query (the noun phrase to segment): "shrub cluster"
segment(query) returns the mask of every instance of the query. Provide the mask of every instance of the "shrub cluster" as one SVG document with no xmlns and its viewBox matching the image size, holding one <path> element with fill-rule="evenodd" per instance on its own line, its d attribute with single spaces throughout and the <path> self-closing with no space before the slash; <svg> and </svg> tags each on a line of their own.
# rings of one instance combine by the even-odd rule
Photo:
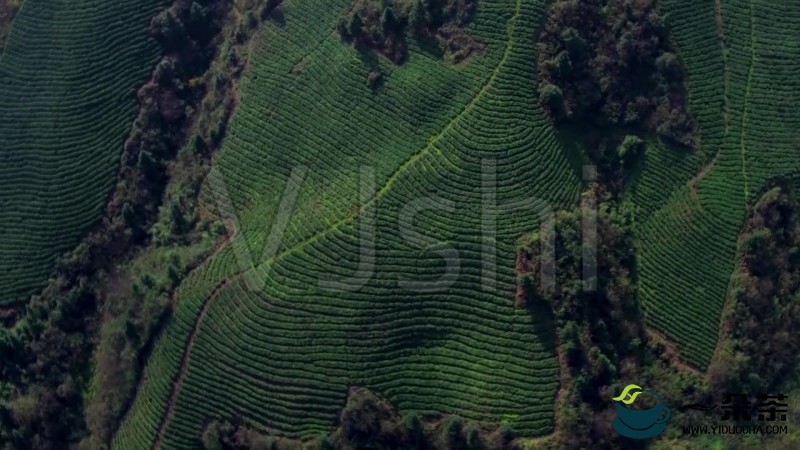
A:
<svg viewBox="0 0 800 450">
<path fill-rule="evenodd" d="M 579 209 L 557 213 L 554 228 L 555 248 L 548 250 L 551 237 L 541 233 L 522 243 L 519 250 L 519 284 L 522 288 L 521 303 L 535 315 L 552 315 L 563 356 L 562 381 L 568 380 L 565 390 L 567 398 L 561 400 L 568 408 L 556 413 L 561 415 L 564 434 L 560 437 L 559 448 L 598 448 L 615 441 L 617 434 L 610 428 L 614 414 L 609 401 L 619 389 L 620 379 L 636 379 L 646 355 L 646 337 L 636 291 L 632 232 L 628 218 L 609 203 L 601 203 L 597 213 L 596 252 L 593 261 L 597 273 L 590 279 L 584 279 L 583 268 L 584 261 L 583 212 Z M 536 281 L 542 268 L 542 255 L 553 250 L 555 287 L 546 291 Z M 583 195 L 597 195 L 591 189 Z"/>
<path fill-rule="evenodd" d="M 444 40 L 446 44 L 446 54 L 452 55 L 451 60 L 456 63 L 468 57 L 472 52 L 480 49 L 481 45 L 474 41 L 462 28 L 470 21 L 477 7 L 477 0 L 413 0 L 409 2 L 402 2 L 394 0 L 356 0 L 351 10 L 337 23 L 337 29 L 343 39 L 356 45 L 373 49 L 383 54 L 396 64 L 402 64 L 407 58 L 407 46 L 406 35 L 410 33 L 420 40 L 436 36 Z"/>
<path fill-rule="evenodd" d="M 559 0 L 552 4 L 538 43 L 538 80 L 540 88 L 540 101 L 554 122 L 569 122 L 604 127 L 618 125 L 636 126 L 657 134 L 668 141 L 689 147 L 693 146 L 694 124 L 687 114 L 686 97 L 682 64 L 669 39 L 668 32 L 657 10 L 655 0 Z"/>
<path fill-rule="evenodd" d="M 236 417 L 229 421 L 213 421 L 206 426 L 201 437 L 201 446 L 206 450 L 349 450 L 353 449 L 368 450 L 483 450 L 487 449 L 510 450 L 518 448 L 511 430 L 504 428 L 484 429 L 473 423 L 467 423 L 455 416 L 426 421 L 414 413 L 401 417 L 388 403 L 365 388 L 352 388 L 347 403 L 341 412 L 338 425 L 331 433 L 310 441 L 302 442 L 282 437 L 272 436 L 249 427 Z"/>
<path fill-rule="evenodd" d="M 800 324 L 800 230 L 799 205 L 792 188 L 787 185 L 779 185 L 767 191 L 752 209 L 741 240 L 741 247 L 743 266 L 738 285 L 730 295 L 730 307 L 725 319 L 727 333 L 719 359 L 712 362 L 709 372 L 712 386 L 719 392 L 739 392 L 757 395 L 776 391 L 797 367 L 797 355 L 800 350 L 800 341 L 795 337 Z"/>
</svg>

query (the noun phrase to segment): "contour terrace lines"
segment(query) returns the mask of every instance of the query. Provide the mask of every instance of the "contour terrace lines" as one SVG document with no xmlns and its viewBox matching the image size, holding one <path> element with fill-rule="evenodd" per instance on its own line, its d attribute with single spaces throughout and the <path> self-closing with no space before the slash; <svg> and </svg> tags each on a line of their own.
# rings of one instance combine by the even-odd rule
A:
<svg viewBox="0 0 800 450">
<path fill-rule="evenodd" d="M 335 222 L 331 225 L 308 238 L 261 263 L 259 267 L 266 265 L 267 267 L 280 261 L 292 254 L 299 252 L 350 222 L 355 220 L 368 208 L 373 206 L 390 190 L 393 183 L 411 167 L 434 149 L 437 142 L 465 115 L 470 112 L 476 103 L 483 97 L 494 82 L 508 58 L 513 48 L 513 39 L 515 27 L 520 14 L 522 0 L 515 0 L 515 11 L 509 22 L 507 33 L 508 37 L 505 49 L 501 59 L 479 91 L 464 107 L 459 113 L 455 115 L 441 131 L 431 138 L 426 146 L 414 154 L 402 164 L 398 168 L 375 194 L 354 213 Z M 242 276 L 249 267 L 223 279 L 206 298 L 193 326 L 182 355 L 180 368 L 172 387 L 168 404 L 167 410 L 162 419 L 152 449 L 160 449 L 168 427 L 174 414 L 175 405 L 180 394 L 182 385 L 190 364 L 192 350 L 203 320 L 221 291 L 227 286 Z"/>
<path fill-rule="evenodd" d="M 219 294 L 227 284 L 231 282 L 241 274 L 238 274 L 233 277 L 225 278 L 214 288 L 209 296 L 205 299 L 200 312 L 193 326 L 187 341 L 186 347 L 182 355 L 181 364 L 178 374 L 172 385 L 169 400 L 167 405 L 167 409 L 160 423 L 153 446 L 154 450 L 160 449 L 168 426 L 173 416 L 177 399 L 181 392 L 182 384 L 189 367 L 191 360 L 191 350 L 197 337 L 199 329 L 213 301 Z"/>
<path fill-rule="evenodd" d="M 750 59 L 747 78 L 741 124 L 740 145 L 742 172 L 744 187 L 745 203 L 747 203 L 749 196 L 749 192 L 746 168 L 746 128 L 748 124 L 749 108 L 754 65 L 755 65 L 755 20 L 753 14 L 753 7 L 752 0 L 748 2 L 750 19 Z"/>
</svg>

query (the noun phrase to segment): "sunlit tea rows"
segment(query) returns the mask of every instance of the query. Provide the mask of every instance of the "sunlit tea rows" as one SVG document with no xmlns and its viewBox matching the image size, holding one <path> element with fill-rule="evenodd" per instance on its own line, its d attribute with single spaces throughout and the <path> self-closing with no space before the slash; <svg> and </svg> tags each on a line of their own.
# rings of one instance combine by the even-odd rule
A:
<svg viewBox="0 0 800 450">
<path fill-rule="evenodd" d="M 559 383 L 552 323 L 512 304 L 515 287 L 515 240 L 540 224 L 531 208 L 499 211 L 493 226 L 485 225 L 486 192 L 493 192 L 496 205 L 537 198 L 557 210 L 575 205 L 582 184 L 537 105 L 531 57 L 535 24 L 543 12 L 543 3 L 484 2 L 470 32 L 487 44 L 487 51 L 458 67 L 446 65 L 429 47 L 412 45 L 409 63 L 395 68 L 382 58 L 361 55 L 328 32 L 345 4 L 323 7 L 290 1 L 285 4 L 286 27 L 269 26 L 258 38 L 253 63 L 241 86 L 242 101 L 217 162 L 241 226 L 237 238 L 246 241 L 265 285 L 258 291 L 249 289 L 231 245 L 182 284 L 177 295 L 177 313 L 151 356 L 136 402 L 114 443 L 120 448 L 137 448 L 157 441 L 165 448 L 183 448 L 195 445 L 206 418 L 239 416 L 256 427 L 289 436 L 312 437 L 331 428 L 351 386 L 367 386 L 389 399 L 402 413 L 448 413 L 497 424 L 503 416 L 515 417 L 514 428 L 525 437 L 547 434 L 553 427 L 553 401 Z M 274 255 L 260 259 L 293 168 L 308 168 L 281 245 Z M 417 291 L 403 282 L 436 280 L 448 274 L 443 249 L 457 252 L 457 275 L 453 282 Z M 387 72 L 385 85 L 375 94 L 364 85 L 367 72 L 377 63 Z M 412 229 L 427 240 L 419 241 L 403 234 L 400 225 L 416 204 Z M 483 269 L 496 262 L 494 281 L 487 281 Z M 208 182 L 204 198 L 214 203 L 214 182 Z M 338 280 L 347 291 L 332 289 L 326 284 Z M 441 200 L 450 207 L 430 209 Z"/>
<path fill-rule="evenodd" d="M 800 46 L 782 37 L 800 21 L 800 8 L 783 3 L 735 1 L 722 4 L 721 16 L 715 18 L 713 2 L 667 1 L 664 5 L 685 62 L 692 108 L 698 119 L 707 167 L 699 172 L 693 181 L 673 191 L 668 202 L 641 226 L 639 261 L 640 291 L 649 323 L 662 330 L 677 344 L 686 360 L 700 367 L 708 365 L 716 347 L 720 320 L 737 252 L 737 236 L 743 224 L 747 206 L 753 203 L 770 178 L 797 172 L 800 165 L 796 132 L 799 115 L 791 113 L 790 103 L 799 82 L 789 74 L 797 68 Z M 726 49 L 717 53 L 709 47 L 720 23 Z M 781 23 L 774 23 L 774 17 L 782 17 Z M 719 86 L 723 87 L 723 97 L 719 98 Z"/>
</svg>

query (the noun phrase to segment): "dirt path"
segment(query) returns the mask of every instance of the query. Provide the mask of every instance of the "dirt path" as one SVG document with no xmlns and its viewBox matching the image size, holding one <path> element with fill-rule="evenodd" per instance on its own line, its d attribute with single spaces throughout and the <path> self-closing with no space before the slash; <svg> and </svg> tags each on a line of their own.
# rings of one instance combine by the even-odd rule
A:
<svg viewBox="0 0 800 450">
<path fill-rule="evenodd" d="M 517 0 L 515 13 L 510 20 L 507 31 L 508 39 L 502 58 L 489 77 L 476 95 L 465 105 L 464 109 L 454 116 L 442 130 L 430 139 L 426 146 L 402 163 L 379 190 L 354 213 L 345 217 L 294 246 L 286 249 L 269 259 L 273 263 L 281 260 L 291 254 L 302 250 L 306 247 L 338 229 L 343 225 L 358 218 L 367 208 L 371 207 L 390 190 L 393 182 L 435 148 L 435 144 L 466 115 L 485 94 L 494 83 L 509 57 L 513 46 L 513 39 L 518 19 L 521 13 L 521 0 Z M 184 347 L 180 369 L 173 382 L 166 413 L 161 420 L 153 446 L 153 450 L 160 450 L 167 428 L 173 417 L 176 402 L 181 390 L 191 360 L 190 356 L 199 330 L 208 311 L 221 290 L 228 284 L 248 272 L 239 272 L 221 281 L 205 299 L 201 310 Z M 210 258 L 222 251 L 234 238 L 237 231 L 234 226 L 234 231 L 231 236 Z"/>
<path fill-rule="evenodd" d="M 746 133 L 749 122 L 749 116 L 753 74 L 756 59 L 755 42 L 755 22 L 752 1 L 749 2 L 750 10 L 750 61 L 748 70 L 748 74 L 745 92 L 744 103 L 741 123 L 740 148 L 742 170 L 742 174 L 744 181 L 744 192 L 746 205 L 749 198 L 749 192 L 746 162 L 746 153 L 747 149 L 746 140 Z"/>
<path fill-rule="evenodd" d="M 721 149 L 718 149 L 714 156 L 714 158 L 699 171 L 694 177 L 689 180 L 688 185 L 691 195 L 694 200 L 698 199 L 698 193 L 696 185 L 698 181 L 704 178 L 711 170 L 716 164 L 719 158 L 720 152 L 721 154 Z"/>
<path fill-rule="evenodd" d="M 198 332 L 202 323 L 214 300 L 225 286 L 233 279 L 231 278 L 225 278 L 214 288 L 209 296 L 205 300 L 202 308 L 198 317 L 195 321 L 191 332 L 184 347 L 184 352 L 182 358 L 180 369 L 173 382 L 166 413 L 162 419 L 153 445 L 153 449 L 160 449 L 166 432 L 167 427 L 173 418 L 176 402 L 180 394 L 183 382 L 191 361 L 191 352 L 197 337 Z"/>
<path fill-rule="evenodd" d="M 225 278 L 219 283 L 214 288 L 205 300 L 199 315 L 194 324 L 184 349 L 180 369 L 173 383 L 169 399 L 167 411 L 161 421 L 153 446 L 154 449 L 160 449 L 168 425 L 173 417 L 176 402 L 181 390 L 183 381 L 189 366 L 191 358 L 191 352 L 200 327 L 215 298 L 224 287 L 240 275 L 240 274 Z M 205 261 L 209 261 L 221 253 L 227 246 L 231 244 L 238 234 L 238 229 L 234 221 L 224 221 L 231 233 L 224 241 L 220 243 L 214 251 Z M 172 303 L 176 303 L 176 290 L 173 294 Z M 188 278 L 189 274 L 184 278 Z"/>
<path fill-rule="evenodd" d="M 144 378 L 144 367 L 141 370 L 137 371 L 133 389 L 133 394 L 125 400 L 126 405 L 123 408 L 118 421 L 114 423 L 114 428 L 112 436 L 116 436 L 122 426 L 129 419 L 130 413 L 137 399 L 139 398 L 141 385 Z M 192 272 L 217 255 L 235 239 L 238 231 L 232 221 L 229 223 L 226 221 L 227 228 L 232 231 L 227 237 L 214 246 L 214 251 L 198 263 L 194 263 L 185 269 L 188 271 L 187 276 Z M 168 324 L 169 320 L 160 319 L 156 326 L 157 330 L 151 344 L 146 345 L 141 357 L 143 361 L 147 361 L 158 342 L 161 337 L 161 334 Z M 176 302 L 176 294 L 177 290 L 172 290 L 170 302 L 173 306 Z M 106 311 L 102 320 L 104 322 L 109 321 L 109 313 Z M 2 319 L 2 314 L 0 314 L 0 319 Z M 216 287 L 221 288 L 221 285 Z"/>
<path fill-rule="evenodd" d="M 737 285 L 745 274 L 744 259 L 737 247 L 738 258 L 734 267 L 733 273 L 730 280 L 720 317 L 720 322 L 717 342 L 715 348 L 715 350 L 709 363 L 709 366 L 719 359 L 719 355 L 723 350 L 727 341 L 731 335 L 731 322 L 727 320 L 731 311 L 735 304 L 732 295 Z"/>
<path fill-rule="evenodd" d="M 724 103 L 722 112 L 725 131 L 720 145 L 715 154 L 713 159 L 700 170 L 688 183 L 693 199 L 698 199 L 698 194 L 696 184 L 705 177 L 716 164 L 722 149 L 722 146 L 729 132 L 730 124 L 730 99 L 729 88 L 730 78 L 726 53 L 726 48 L 724 26 L 724 20 L 722 10 L 722 0 L 715 0 L 715 14 L 717 31 L 723 62 L 723 99 Z"/>
</svg>

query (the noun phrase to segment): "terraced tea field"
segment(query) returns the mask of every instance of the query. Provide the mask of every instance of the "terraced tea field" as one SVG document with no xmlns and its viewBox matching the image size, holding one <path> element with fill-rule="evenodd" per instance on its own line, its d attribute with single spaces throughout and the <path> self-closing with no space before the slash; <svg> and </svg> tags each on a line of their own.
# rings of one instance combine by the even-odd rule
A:
<svg viewBox="0 0 800 450">
<path fill-rule="evenodd" d="M 690 102 L 699 120 L 704 153 L 713 159 L 687 183 L 674 187 L 668 201 L 640 224 L 639 274 L 642 300 L 650 323 L 676 342 L 686 360 L 700 367 L 707 366 L 716 346 L 720 317 L 737 250 L 736 237 L 743 223 L 747 204 L 757 199 L 757 194 L 770 178 L 800 170 L 800 152 L 798 148 L 798 112 L 790 107 L 798 97 L 798 79 L 790 75 L 797 70 L 800 44 L 786 38 L 800 23 L 800 7 L 786 3 L 736 0 L 721 2 L 721 17 L 727 50 L 725 57 L 716 37 L 717 21 L 714 15 L 714 2 L 666 1 L 664 5 L 685 62 L 689 80 Z M 663 172 L 650 175 L 661 179 Z"/>
<path fill-rule="evenodd" d="M 550 433 L 558 374 L 551 332 L 539 319 L 514 307 L 514 240 L 538 224 L 530 212 L 516 210 L 497 216 L 497 283 L 482 283 L 480 252 L 490 239 L 481 235 L 481 183 L 496 176 L 498 204 L 534 195 L 561 209 L 576 202 L 581 184 L 536 103 L 530 39 L 544 6 L 542 2 L 483 2 L 470 32 L 487 44 L 487 52 L 456 68 L 414 46 L 408 63 L 399 69 L 381 61 L 388 78 L 382 90 L 371 94 L 364 84 L 370 63 L 330 32 L 347 1 L 321 5 L 286 0 L 285 27 L 269 25 L 258 39 L 252 65 L 240 89 L 242 101 L 216 163 L 239 215 L 239 237 L 259 257 L 293 166 L 309 167 L 278 253 L 258 263 L 257 274 L 264 283 L 263 291 L 249 290 L 231 246 L 190 276 L 178 290 L 176 315 L 151 357 L 136 402 L 114 443 L 117 448 L 144 448 L 156 443 L 163 448 L 189 448 L 196 440 L 208 414 L 223 417 L 238 413 L 245 421 L 292 436 L 309 437 L 328 430 L 352 385 L 365 385 L 384 395 L 403 412 L 451 412 L 472 419 L 498 422 L 505 413 L 518 416 L 514 427 L 527 437 Z M 404 205 L 430 194 L 452 202 L 450 211 L 422 211 L 415 216 L 414 228 L 440 244 L 417 245 L 397 232 Z M 444 273 L 441 248 L 456 250 L 461 260 L 458 278 L 446 291 L 418 292 L 399 286 L 398 277 L 435 279 Z M 364 286 L 344 293 L 321 286 L 318 280 L 358 275 L 360 258 L 374 258 L 374 271 L 350 282 Z M 375 186 L 359 198 L 360 166 L 375 167 Z M 374 248 L 359 249 L 359 237 L 369 226 L 375 229 Z M 482 167 L 486 158 L 497 161 L 493 176 Z"/>
<path fill-rule="evenodd" d="M 0 305 L 22 301 L 43 285 L 54 266 L 55 258 L 75 245 L 85 229 L 99 218 L 115 180 L 124 140 L 130 129 L 136 106 L 135 91 L 151 70 L 156 58 L 155 44 L 146 36 L 149 20 L 163 3 L 159 0 L 130 2 L 98 0 L 55 1 L 25 0 L 15 20 L 0 61 L 0 287 Z"/>
<path fill-rule="evenodd" d="M 363 386 L 387 399 L 400 413 L 452 414 L 490 426 L 507 421 L 522 438 L 553 433 L 559 368 L 553 320 L 515 306 L 517 240 L 541 225 L 529 201 L 553 211 L 575 208 L 587 184 L 580 178 L 583 155 L 559 138 L 539 105 L 535 38 L 549 2 L 542 0 L 482 0 L 467 30 L 479 50 L 457 66 L 445 62 L 435 45 L 409 37 L 409 60 L 402 66 L 341 41 L 335 24 L 352 6 L 352 0 L 284 0 L 278 15 L 259 24 L 235 95 L 237 106 L 199 197 L 204 210 L 218 212 L 235 227 L 235 236 L 183 279 L 173 296 L 174 312 L 152 349 L 134 400 L 113 440 L 114 449 L 195 448 L 208 419 L 237 417 L 258 430 L 305 440 L 330 431 L 352 388 Z M 800 5 L 766 0 L 663 0 L 660 4 L 686 69 L 689 108 L 700 130 L 698 152 L 677 152 L 651 137 L 622 198 L 634 211 L 636 281 L 647 324 L 676 345 L 685 364 L 705 370 L 714 355 L 730 280 L 739 251 L 736 242 L 749 206 L 773 177 L 800 175 L 800 42 Z M 19 305 L 43 286 L 57 261 L 100 217 L 116 179 L 120 155 L 138 105 L 135 94 L 158 60 L 158 48 L 146 34 L 151 19 L 168 3 L 162 0 L 25 0 L 13 23 L 0 60 L 0 306 Z M 366 81 L 377 67 L 383 72 L 383 84 L 373 90 Z M 5 393 L 21 386 L 0 384 Z M 286 192 L 297 193 L 288 207 Z M 283 227 L 277 242 L 270 234 Z"/>
</svg>

